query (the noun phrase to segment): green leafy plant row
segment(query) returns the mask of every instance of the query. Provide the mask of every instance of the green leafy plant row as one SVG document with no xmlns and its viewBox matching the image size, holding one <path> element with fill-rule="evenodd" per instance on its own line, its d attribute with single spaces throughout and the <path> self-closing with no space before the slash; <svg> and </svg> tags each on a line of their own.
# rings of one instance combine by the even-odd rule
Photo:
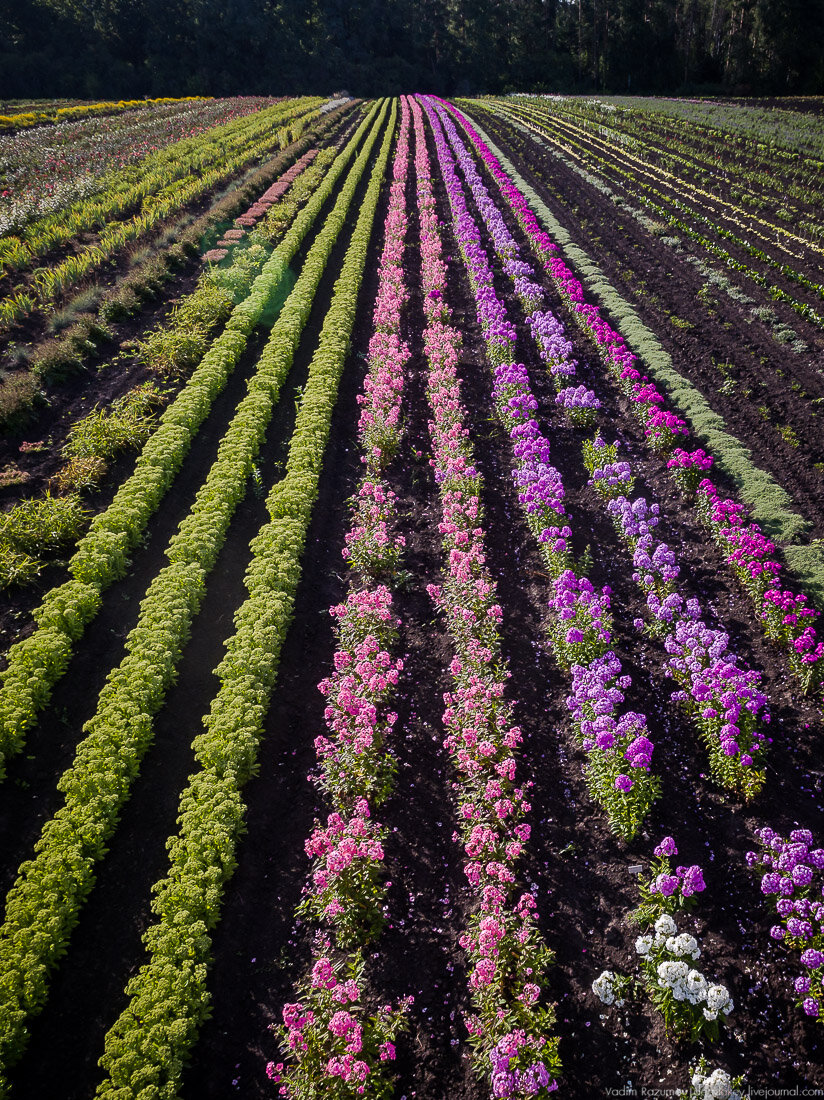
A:
<svg viewBox="0 0 824 1100">
<path fill-rule="evenodd" d="M 604 136 L 603 125 L 595 127 L 573 114 L 574 122 L 567 122 L 541 107 L 531 106 L 527 108 L 507 104 L 506 112 L 528 120 L 557 128 L 582 159 L 594 159 L 604 172 L 616 171 L 635 186 L 649 189 L 667 201 L 673 201 L 668 195 L 658 192 L 648 184 L 641 181 L 640 176 L 648 176 L 697 202 L 703 208 L 708 200 L 713 205 L 717 204 L 730 212 L 721 214 L 761 240 L 769 247 L 783 247 L 776 235 L 780 235 L 802 246 L 816 248 L 784 226 L 767 221 L 737 204 L 702 189 L 667 168 L 662 168 L 650 159 L 648 147 L 638 142 L 635 151 L 616 145 L 612 135 Z M 687 205 L 676 201 L 675 205 L 690 216 L 697 217 L 719 234 L 750 251 L 752 255 L 779 268 L 784 275 L 820 295 L 822 288 L 786 264 L 780 264 L 748 241 L 743 240 Z M 713 173 L 710 178 L 713 183 L 717 177 Z"/>
<path fill-rule="evenodd" d="M 191 96 L 176 98 L 165 97 L 150 99 L 110 101 L 61 107 L 56 105 L 39 107 L 35 109 L 10 115 L 0 115 L 0 131 L 4 132 L 15 131 L 49 123 L 58 123 L 95 116 L 119 114 L 129 110 L 144 109 L 158 105 L 203 101 L 214 97 Z"/>
<path fill-rule="evenodd" d="M 374 117 L 374 111 L 364 120 L 254 282 L 249 296 L 235 307 L 225 327 L 174 402 L 165 411 L 137 461 L 135 471 L 117 493 L 108 509 L 96 517 L 68 565 L 73 579 L 52 590 L 33 614 L 38 627 L 33 634 L 9 650 L 7 667 L 0 682 L 0 775 L 4 774 L 6 760 L 21 749 L 26 734 L 49 699 L 54 685 L 67 667 L 74 645 L 99 609 L 102 591 L 126 572 L 131 550 L 135 547 L 182 464 L 193 439 L 246 347 L 248 337 L 278 292 L 289 272 L 289 265 Z"/>
<path fill-rule="evenodd" d="M 68 939 L 95 879 L 96 864 L 103 855 L 153 737 L 153 719 L 175 677 L 175 669 L 236 506 L 245 495 L 247 480 L 313 304 L 314 296 L 388 111 L 384 104 L 334 206 L 306 258 L 301 275 L 276 322 L 245 396 L 219 447 L 217 457 L 188 514 L 165 552 L 170 563 L 157 574 L 142 601 L 138 621 L 126 640 L 126 658 L 107 676 L 94 717 L 87 723 L 73 763 L 57 783 L 66 800 L 36 841 L 34 858 L 24 863 L 7 898 L 5 921 L 0 930 L 0 1096 L 9 1088 L 3 1072 L 21 1056 L 27 1037 L 26 1018 L 40 1011 L 47 998 L 49 975 L 68 948 Z M 317 419 L 330 400 L 328 375 L 333 354 L 346 355 L 348 335 L 337 320 L 331 322 L 317 359 L 324 365 L 324 380 L 306 389 L 290 447 L 290 458 L 298 473 L 287 473 L 289 514 L 303 515 L 295 494 L 319 466 L 327 432 L 318 432 Z"/>
<path fill-rule="evenodd" d="M 172 1098 L 178 1094 L 182 1070 L 209 1006 L 207 982 L 212 929 L 219 919 L 224 887 L 234 870 L 236 845 L 243 829 L 245 807 L 241 789 L 254 770 L 265 714 L 276 677 L 280 652 L 289 625 L 341 373 L 346 359 L 368 247 L 395 126 L 397 108 L 395 104 L 312 363 L 289 452 L 286 476 L 273 490 L 267 502 L 272 518 L 252 543 L 254 555 L 245 579 L 249 597 L 235 616 L 236 630 L 217 673 L 222 684 L 193 748 L 202 770 L 193 775 L 180 800 L 179 833 L 168 841 L 171 872 L 154 887 L 153 909 L 157 919 L 144 938 L 150 959 L 127 985 L 130 1002 L 106 1036 L 106 1051 L 100 1062 L 109 1074 L 96 1093 L 111 1100 Z"/>
<path fill-rule="evenodd" d="M 806 320 L 824 328 L 824 317 L 809 305 L 798 300 L 768 280 L 765 275 L 737 259 L 699 230 L 693 228 L 665 206 L 649 197 L 648 192 L 683 214 L 708 227 L 719 236 L 730 241 L 753 257 L 820 297 L 824 297 L 824 286 L 808 278 L 790 266 L 775 259 L 759 248 L 718 224 L 710 218 L 697 212 L 680 199 L 668 195 L 649 184 L 638 180 L 634 171 L 625 169 L 615 162 L 614 155 L 608 160 L 591 150 L 578 144 L 579 154 L 594 161 L 602 171 L 616 173 L 624 178 L 623 186 L 632 191 L 639 202 L 732 269 L 750 279 L 764 290 L 774 299 L 785 303 Z M 554 141 L 550 134 L 531 126 L 542 137 Z"/>
<path fill-rule="evenodd" d="M 144 311 L 157 300 L 165 284 L 202 252 L 201 243 L 205 233 L 216 239 L 216 227 L 242 213 L 278 177 L 354 110 L 348 103 L 316 119 L 299 140 L 261 166 L 249 168 L 240 181 L 228 184 L 224 193 L 205 214 L 184 228 L 173 227 L 167 235 L 175 242 L 158 253 L 156 240 L 147 259 L 131 266 L 129 272 L 106 293 L 97 311 L 97 317 L 82 313 L 59 340 L 49 340 L 36 351 L 27 370 L 15 371 L 0 381 L 0 428 L 16 428 L 30 420 L 43 397 L 43 387 L 81 372 L 87 361 L 104 359 L 108 346 L 118 342 L 112 326 Z M 284 236 L 300 204 L 289 201 L 294 188 L 303 181 L 303 172 L 282 199 L 272 207 L 270 214 L 282 210 L 278 234 L 258 238 L 259 230 L 252 236 L 266 245 L 262 260 L 252 272 L 247 249 L 242 258 L 235 253 L 229 265 L 210 269 L 220 286 L 212 292 L 212 310 L 209 315 L 220 314 L 213 327 L 198 306 L 198 323 L 210 329 L 226 319 L 225 313 L 244 296 L 274 244 Z M 174 338 L 169 336 L 166 346 L 159 349 L 161 368 L 179 369 Z M 203 354 L 192 355 L 192 347 L 202 342 L 197 332 L 192 339 L 184 339 L 188 373 Z M 322 159 L 326 168 L 339 152 L 333 145 L 316 156 L 313 166 Z M 303 202 L 319 183 L 319 173 L 304 195 Z M 234 299 L 225 295 L 223 288 L 231 289 Z M 242 265 L 243 279 L 238 278 Z"/>
</svg>

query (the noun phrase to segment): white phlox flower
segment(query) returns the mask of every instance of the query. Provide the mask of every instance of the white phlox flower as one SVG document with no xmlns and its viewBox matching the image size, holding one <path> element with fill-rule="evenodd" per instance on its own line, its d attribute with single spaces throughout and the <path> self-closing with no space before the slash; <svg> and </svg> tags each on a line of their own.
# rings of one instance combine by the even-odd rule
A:
<svg viewBox="0 0 824 1100">
<path fill-rule="evenodd" d="M 708 984 L 707 980 L 701 973 L 694 969 L 689 971 L 685 982 L 685 986 L 688 1000 L 694 1005 L 706 999 Z"/>
<path fill-rule="evenodd" d="M 708 988 L 706 996 L 707 1006 L 704 1010 L 704 1015 L 707 1020 L 715 1020 L 722 1011 L 726 1016 L 731 1012 L 734 1006 L 733 1001 L 727 989 L 722 985 L 713 985 Z"/>
<path fill-rule="evenodd" d="M 696 938 L 688 933 L 682 933 L 676 936 L 668 936 L 665 945 L 668 952 L 679 957 L 684 957 L 689 956 L 694 960 L 699 958 L 701 953 Z"/>
<path fill-rule="evenodd" d="M 666 939 L 677 935 L 677 927 L 672 917 L 668 914 L 663 914 L 655 921 L 656 942 L 661 943 Z"/>
<path fill-rule="evenodd" d="M 611 1005 L 616 1002 L 616 998 L 612 983 L 613 983 L 615 976 L 613 972 L 606 970 L 592 983 L 592 990 L 600 999 L 605 1005 Z M 618 999 L 617 1004 L 620 1006 L 624 1002 Z"/>
</svg>

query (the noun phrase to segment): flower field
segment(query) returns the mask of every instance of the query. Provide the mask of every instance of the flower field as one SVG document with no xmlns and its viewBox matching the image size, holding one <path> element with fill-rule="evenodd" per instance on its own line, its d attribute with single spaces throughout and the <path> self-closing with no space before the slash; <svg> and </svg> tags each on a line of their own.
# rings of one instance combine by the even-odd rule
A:
<svg viewBox="0 0 824 1100">
<path fill-rule="evenodd" d="M 779 1089 L 824 1093 L 824 809 L 822 805 L 824 384 L 824 150 L 809 114 L 740 104 L 521 96 L 447 101 L 426 95 L 363 101 L 342 97 L 36 104 L 0 135 L 0 338 L 0 592 L 0 831 L 0 1097 L 60 1100 L 263 1097 L 418 1100 L 665 1095 L 732 1098 Z"/>
</svg>

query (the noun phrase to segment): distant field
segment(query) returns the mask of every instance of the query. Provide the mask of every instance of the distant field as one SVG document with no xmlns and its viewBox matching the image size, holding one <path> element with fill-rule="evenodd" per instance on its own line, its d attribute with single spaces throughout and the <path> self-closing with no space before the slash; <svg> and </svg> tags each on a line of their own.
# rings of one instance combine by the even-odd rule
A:
<svg viewBox="0 0 824 1100">
<path fill-rule="evenodd" d="M 696 1099 L 824 1087 L 819 1041 L 824 999 L 824 829 L 822 736 L 824 565 L 824 100 L 692 100 L 549 96 L 359 100 L 341 97 L 0 102 L 0 749 L 3 922 L 0 926 L 0 1097 L 39 1098 L 414 1097 L 420 1100 L 679 1094 Z"/>
</svg>

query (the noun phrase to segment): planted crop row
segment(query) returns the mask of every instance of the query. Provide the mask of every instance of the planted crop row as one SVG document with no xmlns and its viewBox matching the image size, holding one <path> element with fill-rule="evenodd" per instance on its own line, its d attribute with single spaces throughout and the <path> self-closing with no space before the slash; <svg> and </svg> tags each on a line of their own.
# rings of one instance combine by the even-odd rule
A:
<svg viewBox="0 0 824 1100">
<path fill-rule="evenodd" d="M 210 97 L 191 96 L 175 98 L 166 97 L 150 99 L 110 101 L 49 108 L 42 107 L 32 111 L 24 111 L 11 115 L 0 115 L 0 131 L 15 131 L 49 123 L 57 123 L 89 117 L 104 115 L 116 115 L 128 110 L 143 109 L 158 105 L 204 101 Z"/>
<path fill-rule="evenodd" d="M 627 170 L 615 164 L 615 152 L 609 146 L 606 156 L 587 150 L 585 155 L 602 171 L 617 172 L 624 182 L 616 181 L 622 189 L 629 189 L 637 201 L 708 252 L 727 267 L 736 271 L 766 291 L 771 298 L 786 304 L 807 321 L 820 327 L 824 326 L 824 316 L 809 304 L 799 300 L 768 279 L 761 271 L 742 261 L 707 235 L 705 230 L 725 240 L 787 279 L 800 285 L 816 297 L 824 298 L 824 285 L 809 278 L 793 266 L 774 258 L 760 247 L 687 205 L 680 196 L 680 182 L 668 185 L 676 189 L 680 197 L 674 197 L 649 184 L 638 183 L 635 170 Z M 534 123 L 528 121 L 525 125 L 565 153 L 580 159 L 582 152 L 574 150 Z M 695 228 L 691 222 L 697 223 L 700 228 Z"/>
<path fill-rule="evenodd" d="M 659 508 L 642 497 L 629 501 L 633 477 L 629 461 L 617 462 L 617 447 L 608 447 L 598 433 L 593 441 L 584 440 L 583 453 L 594 484 L 620 533 L 634 551 L 634 578 L 640 586 L 655 624 L 654 633 L 661 635 L 670 658 L 664 665 L 665 676 L 674 676 L 682 688 L 672 697 L 684 704 L 709 752 L 712 775 L 724 786 L 751 799 L 764 782 L 763 760 L 768 742 L 760 724 L 769 720 L 758 672 L 744 668 L 728 646 L 729 635 L 707 625 L 697 599 L 686 599 L 674 586 L 679 573 L 678 556 L 664 543 L 655 544 L 651 531 L 657 525 Z M 548 360 L 558 392 L 557 399 L 574 425 L 593 426 L 599 402 L 592 391 L 566 384 L 575 377 L 575 366 L 566 354 L 553 356 L 555 341 L 563 342 L 563 330 L 553 314 L 539 308 L 543 296 L 530 265 L 520 258 L 519 250 L 450 121 L 446 126 L 495 246 L 524 305 L 533 335 L 546 332 L 542 357 Z M 579 643 L 554 646 L 583 654 L 572 668 L 579 684 L 603 657 L 608 642 L 601 621 L 580 626 L 569 617 L 576 603 L 584 603 L 584 621 L 594 617 L 591 586 L 578 596 L 573 578 L 556 575 L 554 606 L 573 631 L 583 635 Z M 512 432 L 536 405 L 523 369 L 507 371 L 505 362 L 498 374 L 505 385 L 499 407 L 506 409 L 507 426 Z M 647 738 L 636 738 L 624 753 L 642 780 L 653 748 Z M 648 414 L 646 422 L 659 448 L 669 449 L 679 425 Z M 611 789 L 635 789 L 628 776 L 600 775 L 604 765 L 593 768 L 595 778 L 607 779 L 602 797 L 609 808 Z M 474 281 L 484 286 L 483 309 L 488 311 L 495 300 L 491 269 L 484 263 Z M 653 409 L 662 399 L 649 384 L 636 384 L 636 397 Z M 496 333 L 506 324 L 504 306 L 497 302 Z M 641 811 L 645 811 L 656 792 L 655 785 L 641 796 Z M 598 738 L 583 738 L 591 753 L 599 749 Z M 546 558 L 557 539 L 544 542 Z M 525 433 L 523 426 L 513 434 L 517 440 Z M 587 698 L 589 705 L 598 709 L 598 701 Z"/>
<path fill-rule="evenodd" d="M 445 148 L 441 160 L 459 245 L 473 293 L 493 375 L 493 398 L 498 418 L 510 438 L 513 455 L 512 477 L 527 524 L 537 541 L 552 582 L 548 639 L 558 664 L 571 679 L 572 694 L 566 699 L 580 743 L 588 757 L 583 773 L 593 798 L 606 810 L 612 829 L 627 841 L 635 835 L 660 791 L 660 781 L 648 773 L 654 747 L 647 734 L 645 715 L 629 711 L 618 714 L 630 681 L 611 647 L 610 590 L 597 591 L 568 551 L 572 521 L 563 504 L 564 490 L 560 472 L 550 464 L 550 445 L 534 418 L 537 406 L 525 368 L 514 361 L 516 334 L 503 302 L 496 295 L 491 267 L 452 160 Z M 519 295 L 538 308 L 541 291 L 491 202 L 449 116 L 442 118 L 450 141 L 508 273 L 515 279 Z M 566 369 L 574 369 L 566 346 L 559 340 Z"/>
<path fill-rule="evenodd" d="M 236 632 L 227 644 L 228 653 L 216 671 L 222 683 L 206 720 L 207 731 L 195 740 L 195 755 L 202 767 L 181 797 L 180 833 L 169 841 L 171 872 L 154 889 L 153 909 L 158 919 L 144 937 L 151 958 L 126 987 L 131 1001 L 107 1035 L 102 1065 L 109 1073 L 96 1095 L 126 1098 L 147 1089 L 152 1096 L 176 1097 L 185 1060 L 208 1009 L 207 977 L 211 931 L 219 918 L 223 889 L 235 866 L 234 850 L 242 831 L 244 808 L 241 789 L 253 771 L 269 697 L 275 681 L 279 655 L 291 617 L 308 527 L 312 514 L 339 381 L 347 355 L 360 283 L 395 124 L 394 107 L 313 358 L 290 445 L 285 477 L 274 486 L 266 502 L 272 521 L 261 529 L 252 544 L 253 556 L 245 581 L 250 596 L 235 615 Z M 369 139 L 370 149 L 387 114 L 385 103 Z"/>
<path fill-rule="evenodd" d="M 445 746 L 459 780 L 456 785 L 465 873 L 478 902 L 460 942 L 470 961 L 469 990 L 474 1012 L 465 1020 L 473 1050 L 473 1070 L 496 1094 L 544 1096 L 555 1089 L 559 1065 L 552 1007 L 539 1003 L 547 994 L 541 983 L 552 957 L 539 932 L 536 901 L 518 885 L 515 870 L 530 835 L 528 784 L 518 785 L 516 750 L 523 735 L 513 722 L 513 705 L 504 698 L 508 675 L 498 627 L 502 614 L 485 557 L 479 474 L 474 465 L 457 374 L 460 334 L 451 324 L 445 299 L 446 273 L 425 148 L 419 138 L 417 158 L 425 319 L 424 344 L 428 367 L 427 386 L 435 477 L 441 501 L 441 533 L 444 564 L 442 585 L 428 585 L 429 594 L 445 619 L 456 653 L 449 667 L 454 689 L 444 696 Z M 441 170 L 448 182 L 448 153 L 439 122 L 429 103 L 424 99 Z"/>
<path fill-rule="evenodd" d="M 159 426 L 137 460 L 135 471 L 116 495 L 109 508 L 96 517 L 68 565 L 73 579 L 52 590 L 33 614 L 38 627 L 32 635 L 10 649 L 0 689 L 0 752 L 3 762 L 21 749 L 25 737 L 69 663 L 73 647 L 99 609 L 102 592 L 116 579 L 126 573 L 129 557 L 181 466 L 195 436 L 245 349 L 249 336 L 284 284 L 291 261 L 374 118 L 375 107 L 356 131 L 253 284 L 249 295 L 234 308 L 227 324 L 177 398 L 162 415 Z"/>
<path fill-rule="evenodd" d="M 0 323 L 9 323 L 34 310 L 44 308 L 57 299 L 68 289 L 119 252 L 127 242 L 138 240 L 173 213 L 210 191 L 219 183 L 234 174 L 252 160 L 271 151 L 273 138 L 268 133 L 263 139 L 250 144 L 248 140 L 240 143 L 240 150 L 232 155 L 218 154 L 220 158 L 214 167 L 203 168 L 192 166 L 186 175 L 173 185 L 169 184 L 149 199 L 144 199 L 141 211 L 125 221 L 108 223 L 99 234 L 96 242 L 76 255 L 70 256 L 55 266 L 43 269 L 33 276 L 29 289 L 20 290 L 0 301 Z M 71 229 L 72 237 L 77 230 Z"/>
<path fill-rule="evenodd" d="M 219 447 L 217 457 L 191 509 L 165 553 L 170 563 L 155 578 L 141 604 L 139 620 L 126 639 L 127 657 L 108 677 L 98 701 L 97 713 L 84 727 L 85 738 L 78 746 L 75 761 L 57 784 L 66 799 L 64 805 L 46 825 L 35 847 L 35 859 L 24 864 L 7 900 L 5 921 L 0 931 L 0 1065 L 7 1067 L 19 1057 L 25 1044 L 25 1018 L 41 1009 L 46 998 L 50 973 L 64 952 L 80 909 L 94 882 L 96 868 L 153 738 L 153 719 L 175 677 L 175 669 L 235 508 L 245 494 L 247 479 L 284 381 L 288 373 L 331 249 L 341 232 L 357 186 L 387 113 L 385 105 L 352 169 L 335 206 L 308 255 L 300 277 L 276 322 L 248 391 Z M 300 420 L 293 438 L 299 440 Z"/>
</svg>

